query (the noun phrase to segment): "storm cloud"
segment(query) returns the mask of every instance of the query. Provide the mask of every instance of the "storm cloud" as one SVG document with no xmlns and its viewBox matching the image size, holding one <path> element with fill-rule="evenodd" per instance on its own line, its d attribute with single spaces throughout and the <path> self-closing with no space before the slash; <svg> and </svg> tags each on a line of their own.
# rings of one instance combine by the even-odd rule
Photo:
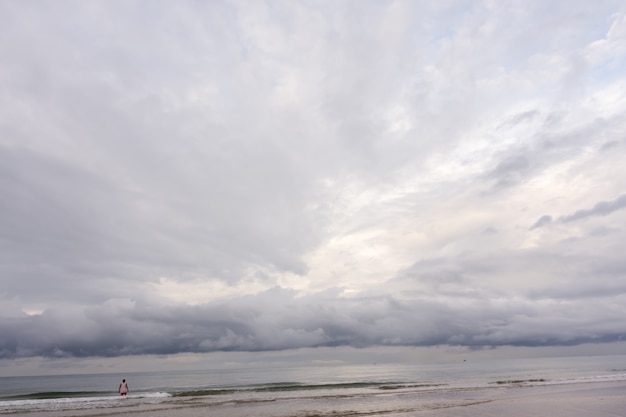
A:
<svg viewBox="0 0 626 417">
<path fill-rule="evenodd" d="M 0 345 L 0 358 L 81 357 L 228 351 L 265 351 L 328 346 L 555 346 L 622 341 L 626 335 L 626 263 L 623 255 L 626 239 L 626 11 L 621 1 L 429 2 L 392 1 L 258 2 L 42 1 L 0 3 Z"/>
</svg>

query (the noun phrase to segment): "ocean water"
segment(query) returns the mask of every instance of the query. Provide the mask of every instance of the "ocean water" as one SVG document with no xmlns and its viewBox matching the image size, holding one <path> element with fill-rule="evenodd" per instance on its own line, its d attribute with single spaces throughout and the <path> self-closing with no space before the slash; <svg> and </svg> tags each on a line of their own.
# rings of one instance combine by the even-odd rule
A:
<svg viewBox="0 0 626 417">
<path fill-rule="evenodd" d="M 201 398 L 204 404 L 231 404 L 239 402 L 262 402 L 305 398 L 310 402 L 329 398 L 362 399 L 384 393 L 449 392 L 486 387 L 516 385 L 531 386 L 603 381 L 626 381 L 626 356 L 610 356 L 473 361 L 449 363 L 395 363 L 389 364 L 302 366 L 294 367 L 266 367 L 170 372 L 12 377 L 0 377 L 0 415 L 47 411 L 103 410 L 115 408 L 164 405 Z M 117 388 L 123 377 L 130 383 L 130 394 L 126 397 L 117 396 Z"/>
</svg>

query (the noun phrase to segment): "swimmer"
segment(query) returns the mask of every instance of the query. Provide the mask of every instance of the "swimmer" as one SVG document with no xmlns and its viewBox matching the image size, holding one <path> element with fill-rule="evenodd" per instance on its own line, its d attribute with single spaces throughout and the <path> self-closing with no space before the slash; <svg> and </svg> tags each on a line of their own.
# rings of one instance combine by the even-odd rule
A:
<svg viewBox="0 0 626 417">
<path fill-rule="evenodd" d="M 126 396 L 128 393 L 129 389 L 128 384 L 124 378 L 118 388 L 118 390 L 120 395 L 122 396 Z"/>
</svg>

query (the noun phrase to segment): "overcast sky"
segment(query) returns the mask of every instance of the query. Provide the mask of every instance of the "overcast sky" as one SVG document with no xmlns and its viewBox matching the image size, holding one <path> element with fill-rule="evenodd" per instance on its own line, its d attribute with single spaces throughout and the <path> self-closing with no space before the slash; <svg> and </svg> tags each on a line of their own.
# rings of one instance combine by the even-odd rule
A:
<svg viewBox="0 0 626 417">
<path fill-rule="evenodd" d="M 626 5 L 621 1 L 232 1 L 0 1 L 0 359 L 39 357 L 63 358 L 238 351 L 263 351 L 332 346 L 560 346 L 623 341 L 626 335 Z"/>
</svg>

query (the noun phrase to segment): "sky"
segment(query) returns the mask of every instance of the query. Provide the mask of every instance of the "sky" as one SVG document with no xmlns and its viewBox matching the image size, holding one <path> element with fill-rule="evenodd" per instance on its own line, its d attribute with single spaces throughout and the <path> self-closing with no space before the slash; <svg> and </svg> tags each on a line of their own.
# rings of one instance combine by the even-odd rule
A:
<svg viewBox="0 0 626 417">
<path fill-rule="evenodd" d="M 621 1 L 366 1 L 42 1 L 0 1 L 0 364 L 158 357 L 177 358 L 223 352 L 273 355 L 291 351 L 324 352 L 334 349 L 479 349 L 586 347 L 604 352 L 607 346 L 623 346 L 626 336 L 626 5 Z"/>
</svg>

